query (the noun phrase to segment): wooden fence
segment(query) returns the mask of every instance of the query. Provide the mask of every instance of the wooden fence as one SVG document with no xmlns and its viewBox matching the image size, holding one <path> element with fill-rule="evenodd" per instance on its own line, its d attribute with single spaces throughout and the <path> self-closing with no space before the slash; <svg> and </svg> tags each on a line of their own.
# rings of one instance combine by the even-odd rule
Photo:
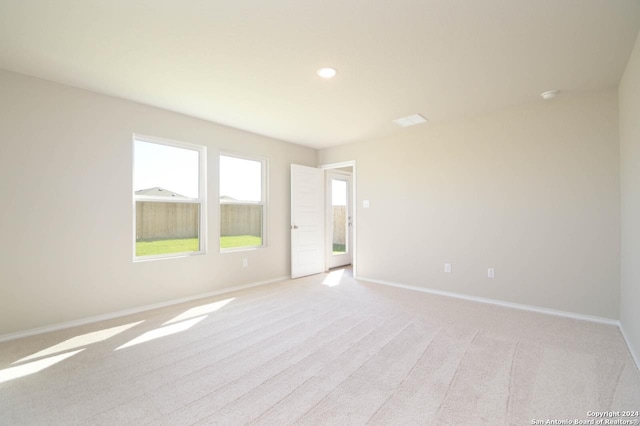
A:
<svg viewBox="0 0 640 426">
<path fill-rule="evenodd" d="M 143 202 L 139 201 L 136 204 L 136 241 L 148 241 L 183 238 L 194 238 L 198 237 L 199 225 L 199 204 L 184 203 Z"/>
<path fill-rule="evenodd" d="M 346 217 L 346 206 L 333 206 L 333 244 L 346 245 L 346 230 L 347 226 Z"/>
<path fill-rule="evenodd" d="M 263 206 L 259 205 L 249 205 L 221 204 L 220 209 L 221 214 L 220 223 L 220 236 L 250 235 L 255 236 L 262 236 L 262 212 Z"/>
<path fill-rule="evenodd" d="M 179 238 L 197 238 L 199 229 L 199 205 L 190 203 L 138 202 L 136 204 L 136 241 L 149 241 Z M 220 209 L 221 214 L 220 223 L 220 236 L 247 235 L 262 236 L 262 205 L 247 205 L 221 204 Z M 346 244 L 346 206 L 333 206 L 333 244 Z"/>
<path fill-rule="evenodd" d="M 197 238 L 199 229 L 199 205 L 190 203 L 138 202 L 136 204 L 136 241 L 149 241 L 184 238 Z M 247 235 L 262 236 L 262 205 L 245 205 L 223 204 L 220 207 L 221 216 L 220 225 L 220 236 Z"/>
</svg>

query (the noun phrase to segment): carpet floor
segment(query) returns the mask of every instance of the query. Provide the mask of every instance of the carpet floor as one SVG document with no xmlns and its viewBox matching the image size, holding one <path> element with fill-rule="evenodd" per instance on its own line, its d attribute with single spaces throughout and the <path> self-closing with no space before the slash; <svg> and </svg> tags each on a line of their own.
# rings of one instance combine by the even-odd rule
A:
<svg viewBox="0 0 640 426">
<path fill-rule="evenodd" d="M 193 424 L 328 425 L 532 425 L 537 420 L 597 420 L 591 412 L 640 410 L 640 376 L 617 327 L 545 315 L 355 281 L 348 269 L 254 288 L 71 329 L 0 343 L 0 425 L 189 425 Z"/>
</svg>

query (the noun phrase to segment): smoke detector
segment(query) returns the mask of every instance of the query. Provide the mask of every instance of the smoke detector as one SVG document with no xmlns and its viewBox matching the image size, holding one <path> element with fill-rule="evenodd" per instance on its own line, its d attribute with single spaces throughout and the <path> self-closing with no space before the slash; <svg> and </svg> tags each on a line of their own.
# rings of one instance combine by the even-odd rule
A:
<svg viewBox="0 0 640 426">
<path fill-rule="evenodd" d="M 393 120 L 393 122 L 402 127 L 407 127 L 423 123 L 427 121 L 424 117 L 419 114 L 414 114 L 412 115 Z"/>
</svg>

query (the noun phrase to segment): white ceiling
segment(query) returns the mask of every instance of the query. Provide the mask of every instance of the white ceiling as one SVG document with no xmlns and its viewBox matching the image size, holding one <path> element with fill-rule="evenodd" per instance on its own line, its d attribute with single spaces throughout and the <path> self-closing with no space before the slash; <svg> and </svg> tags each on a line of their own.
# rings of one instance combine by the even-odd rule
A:
<svg viewBox="0 0 640 426">
<path fill-rule="evenodd" d="M 540 93 L 553 88 L 568 93 L 616 87 L 622 75 L 640 25 L 640 0 L 164 0 L 0 0 L 0 68 L 14 71 L 145 103 L 299 144 L 319 148 L 368 139 L 403 131 L 391 120 L 417 112 L 434 122 L 541 100 Z M 340 73 L 328 82 L 315 76 L 316 68 L 333 65 Z"/>
</svg>

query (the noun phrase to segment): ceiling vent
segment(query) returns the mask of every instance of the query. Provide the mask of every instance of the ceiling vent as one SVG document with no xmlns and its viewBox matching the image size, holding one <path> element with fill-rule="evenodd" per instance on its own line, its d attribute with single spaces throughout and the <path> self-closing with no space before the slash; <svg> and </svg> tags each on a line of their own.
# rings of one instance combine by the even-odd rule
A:
<svg viewBox="0 0 640 426">
<path fill-rule="evenodd" d="M 415 114 L 401 118 L 393 120 L 393 122 L 402 127 L 407 127 L 423 123 L 427 121 L 424 117 L 419 114 Z"/>
</svg>

